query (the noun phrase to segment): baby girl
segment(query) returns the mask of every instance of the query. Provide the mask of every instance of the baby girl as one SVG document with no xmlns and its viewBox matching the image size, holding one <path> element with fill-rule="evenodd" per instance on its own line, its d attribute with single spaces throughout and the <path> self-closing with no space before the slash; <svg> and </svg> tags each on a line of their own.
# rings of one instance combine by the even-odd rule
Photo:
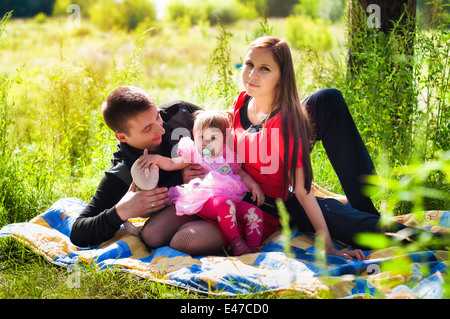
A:
<svg viewBox="0 0 450 319">
<path fill-rule="evenodd" d="M 228 118 L 226 113 L 217 111 L 203 111 L 195 113 L 195 119 L 193 131 L 194 141 L 187 136 L 180 139 L 177 152 L 180 157 L 170 158 L 152 154 L 144 154 L 138 161 L 140 169 L 156 169 L 156 166 L 168 171 L 181 169 L 193 163 L 198 163 L 208 172 L 203 179 L 197 178 L 186 184 L 170 188 L 169 197 L 175 205 L 178 215 L 189 214 L 197 214 L 205 219 L 216 220 L 229 242 L 228 251 L 235 256 L 258 251 L 261 242 L 263 222 L 263 214 L 259 208 L 242 200 L 248 190 L 252 192 L 252 198 L 258 206 L 264 204 L 264 194 L 258 183 L 242 169 L 235 153 L 229 150 L 226 145 L 226 130 L 229 126 Z M 237 222 L 245 223 L 245 242 L 238 231 Z"/>
</svg>

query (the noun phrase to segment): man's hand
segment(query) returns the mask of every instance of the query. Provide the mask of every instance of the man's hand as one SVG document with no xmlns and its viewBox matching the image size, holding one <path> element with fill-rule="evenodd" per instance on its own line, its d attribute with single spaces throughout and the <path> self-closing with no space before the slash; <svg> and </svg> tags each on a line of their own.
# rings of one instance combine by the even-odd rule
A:
<svg viewBox="0 0 450 319">
<path fill-rule="evenodd" d="M 200 164 L 191 164 L 183 169 L 182 172 L 183 183 L 188 184 L 192 179 L 199 178 L 203 179 L 206 175 L 207 171 L 202 168 Z"/>
<path fill-rule="evenodd" d="M 136 187 L 133 181 L 128 191 L 116 205 L 116 211 L 120 218 L 124 221 L 128 220 L 129 218 L 140 217 L 146 217 L 146 215 L 156 212 L 160 210 L 169 204 L 168 192 L 168 188 L 157 188 L 150 190 L 136 192 Z"/>
</svg>

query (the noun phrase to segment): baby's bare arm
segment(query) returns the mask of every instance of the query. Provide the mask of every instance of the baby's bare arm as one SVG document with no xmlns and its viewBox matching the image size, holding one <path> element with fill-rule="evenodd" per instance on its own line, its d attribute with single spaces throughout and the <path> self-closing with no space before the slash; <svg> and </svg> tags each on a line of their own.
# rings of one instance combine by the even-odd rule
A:
<svg viewBox="0 0 450 319">
<path fill-rule="evenodd" d="M 252 200 L 257 202 L 257 206 L 259 206 L 263 204 L 265 200 L 265 196 L 259 184 L 246 172 L 241 168 L 237 171 L 237 173 L 241 178 L 244 183 L 252 193 Z"/>
<path fill-rule="evenodd" d="M 157 154 L 144 154 L 139 158 L 138 163 L 140 169 L 144 170 L 148 168 L 153 169 L 157 166 L 164 170 L 169 171 L 178 170 L 182 169 L 191 163 L 186 159 L 182 157 L 172 158 L 165 157 Z"/>
</svg>

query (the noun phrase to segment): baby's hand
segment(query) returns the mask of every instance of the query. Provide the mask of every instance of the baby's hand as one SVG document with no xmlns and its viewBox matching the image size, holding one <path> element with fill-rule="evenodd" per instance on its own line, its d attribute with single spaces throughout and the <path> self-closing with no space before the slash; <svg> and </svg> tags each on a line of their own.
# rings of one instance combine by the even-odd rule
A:
<svg viewBox="0 0 450 319">
<path fill-rule="evenodd" d="M 156 154 L 148 154 L 148 150 L 146 148 L 143 155 L 138 159 L 137 165 L 138 163 L 138 168 L 146 171 L 147 178 L 148 176 L 150 171 L 158 167 L 158 161 L 160 160 L 161 156 Z"/>
<path fill-rule="evenodd" d="M 256 206 L 262 206 L 260 205 L 264 204 L 265 198 L 265 196 L 260 186 L 256 183 L 254 184 L 251 190 L 252 194 L 252 200 L 255 201 L 256 201 Z"/>
</svg>

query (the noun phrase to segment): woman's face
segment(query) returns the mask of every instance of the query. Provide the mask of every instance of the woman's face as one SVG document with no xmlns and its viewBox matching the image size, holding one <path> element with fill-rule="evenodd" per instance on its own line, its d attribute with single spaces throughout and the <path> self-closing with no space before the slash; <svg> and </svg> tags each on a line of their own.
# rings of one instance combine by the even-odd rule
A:
<svg viewBox="0 0 450 319">
<path fill-rule="evenodd" d="M 245 87 L 247 94 L 255 98 L 264 97 L 275 99 L 276 88 L 280 79 L 280 68 L 274 59 L 272 54 L 268 49 L 262 48 L 250 48 L 247 52 L 241 74 L 243 83 Z"/>
</svg>

